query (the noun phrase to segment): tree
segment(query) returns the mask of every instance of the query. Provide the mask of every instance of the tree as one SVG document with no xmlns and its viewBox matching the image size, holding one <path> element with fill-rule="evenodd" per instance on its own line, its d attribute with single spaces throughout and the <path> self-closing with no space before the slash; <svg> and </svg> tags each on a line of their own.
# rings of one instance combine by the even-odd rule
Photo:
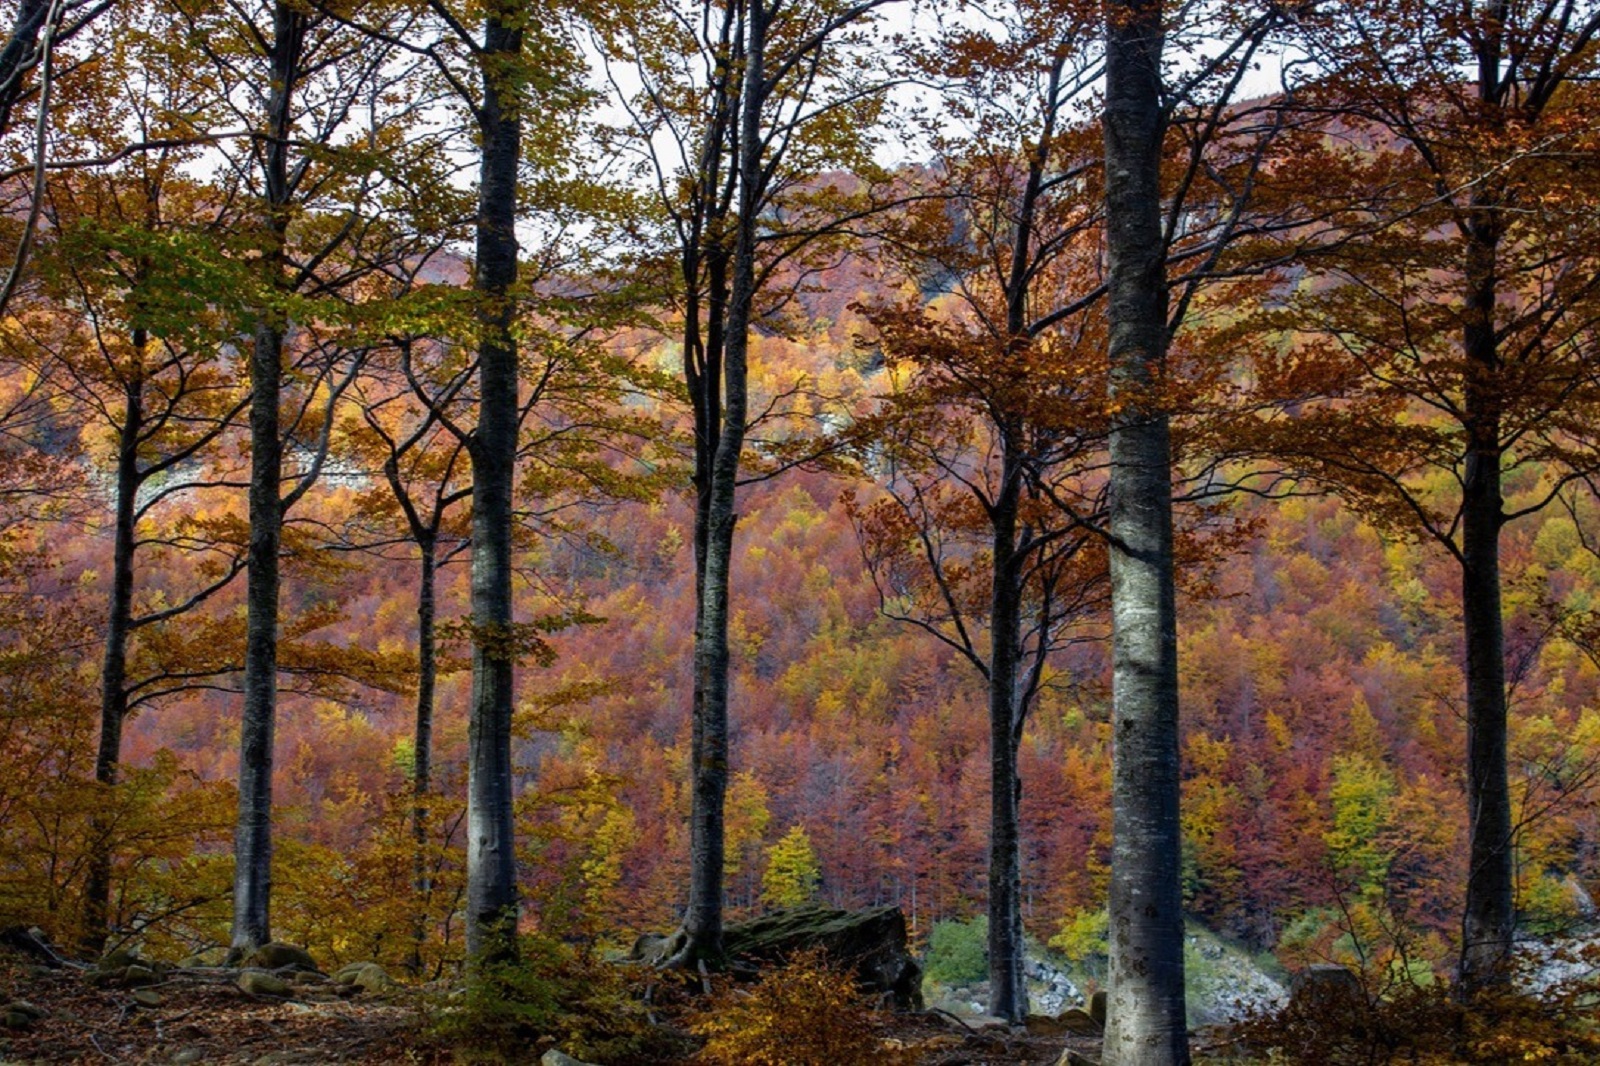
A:
<svg viewBox="0 0 1600 1066">
<path fill-rule="evenodd" d="M 990 1014 L 1020 1022 L 1027 1014 L 1023 950 L 1019 751 L 1024 726 L 1039 697 L 1049 659 L 1078 633 L 1073 627 L 1098 606 L 1105 558 L 1096 524 L 1103 516 L 1104 378 L 1097 349 L 1103 342 L 1095 156 L 1073 111 L 1094 80 L 1091 21 L 1023 4 L 979 30 L 956 30 L 924 62 L 930 73 L 949 80 L 947 109 L 969 128 L 961 135 L 934 135 L 941 154 L 920 191 L 926 197 L 893 243 L 907 251 L 910 279 L 948 291 L 935 307 L 879 308 L 869 314 L 880 333 L 891 380 L 905 376 L 878 419 L 863 428 L 868 464 L 880 470 L 888 497 L 857 515 L 863 546 L 886 614 L 918 625 L 955 649 L 986 681 L 990 726 L 991 812 L 988 908 Z"/>
<path fill-rule="evenodd" d="M 406 155 L 390 142 L 425 103 L 400 90 L 415 68 L 397 60 L 391 46 L 360 48 L 361 39 L 327 15 L 280 2 L 226 9 L 179 8 L 191 41 L 198 42 L 222 98 L 249 136 L 236 141 L 218 137 L 229 179 L 253 207 L 252 227 L 240 257 L 251 264 L 249 544 L 240 762 L 240 798 L 235 840 L 233 953 L 243 956 L 270 938 L 273 749 L 279 670 L 279 568 L 285 517 L 316 482 L 325 458 L 339 398 L 354 376 L 364 342 L 351 324 L 360 280 L 395 251 L 378 207 Z"/>
<path fill-rule="evenodd" d="M 1257 124 L 1253 110 L 1231 106 L 1235 90 L 1286 11 L 1274 3 L 1259 11 L 1189 6 L 1171 23 L 1162 0 L 1115 0 L 1105 5 L 1104 168 L 1110 409 L 1109 532 L 1113 650 L 1113 851 L 1110 893 L 1110 993 L 1104 1058 L 1114 1065 L 1188 1063 L 1183 974 L 1178 677 L 1174 565 L 1172 409 L 1178 407 L 1179 367 L 1169 360 L 1171 344 L 1199 290 L 1223 275 L 1224 255 L 1248 228 L 1253 177 L 1281 125 L 1276 118 Z M 1163 57 L 1167 37 L 1206 56 L 1186 69 Z"/>
<path fill-rule="evenodd" d="M 767 865 L 762 877 L 762 900 L 776 907 L 795 907 L 812 901 L 820 880 L 820 873 L 815 852 L 805 827 L 797 822 L 781 839 L 766 849 Z"/>
<path fill-rule="evenodd" d="M 1304 43 L 1323 73 L 1307 104 L 1358 134 L 1365 152 L 1326 150 L 1313 157 L 1321 195 L 1347 204 L 1339 226 L 1303 260 L 1321 279 L 1301 291 L 1290 312 L 1295 327 L 1321 338 L 1295 348 L 1271 373 L 1281 380 L 1289 365 L 1328 402 L 1314 403 L 1282 422 L 1271 446 L 1303 473 L 1337 487 L 1395 528 L 1423 536 L 1442 548 L 1459 568 L 1467 724 L 1466 789 L 1471 841 L 1458 978 L 1464 994 L 1504 980 L 1515 928 L 1513 803 L 1507 772 L 1507 694 L 1501 539 L 1507 526 L 1542 509 L 1594 472 L 1597 384 L 1593 325 L 1600 306 L 1594 259 L 1596 189 L 1575 161 L 1596 144 L 1586 80 L 1593 75 L 1600 8 L 1574 0 L 1536 6 L 1489 2 L 1464 9 L 1417 0 L 1377 9 L 1325 10 L 1302 19 Z"/>
<path fill-rule="evenodd" d="M 626 97 L 632 136 L 665 223 L 667 248 L 683 329 L 684 379 L 693 416 L 694 555 L 696 607 L 692 722 L 691 869 L 682 945 L 670 964 L 686 965 L 702 959 L 720 965 L 724 882 L 724 809 L 729 777 L 729 624 L 736 503 L 750 430 L 761 418 L 752 411 L 748 364 L 751 332 L 762 324 L 778 326 L 774 308 L 758 301 L 787 270 L 805 272 L 804 252 L 839 234 L 844 218 L 860 217 L 864 208 L 817 174 L 833 162 L 871 170 L 860 133 L 877 118 L 881 87 L 863 53 L 859 32 L 885 0 L 801 5 L 789 0 L 707 1 L 664 10 L 658 19 L 630 11 L 606 28 L 608 58 L 633 64 L 645 88 Z"/>
<path fill-rule="evenodd" d="M 135 711 L 182 692 L 210 685 L 237 662 L 227 624 L 197 623 L 212 633 L 211 656 L 176 660 L 164 653 L 159 638 L 135 648 L 136 636 L 148 627 L 197 626 L 193 611 L 230 583 L 244 565 L 240 527 L 225 516 L 207 519 L 181 510 L 206 492 L 241 484 L 215 452 L 246 405 L 243 390 L 222 350 L 228 296 L 219 295 L 215 314 L 196 313 L 193 298 L 234 280 L 204 223 L 192 229 L 163 225 L 163 212 L 187 213 L 177 205 L 208 190 L 185 190 L 159 167 L 141 176 L 89 177 L 52 193 L 52 235 L 35 262 L 63 293 L 61 308 L 82 314 L 82 324 L 67 323 L 53 363 L 64 390 L 87 416 L 114 437 L 111 571 L 100 682 L 100 737 L 94 777 L 105 787 L 118 783 L 124 721 Z M 85 930 L 89 945 L 98 951 L 106 935 L 113 843 L 109 826 L 99 827 L 86 890 Z M 198 579 L 187 589 L 140 589 L 143 564 L 162 554 L 182 558 Z"/>
</svg>

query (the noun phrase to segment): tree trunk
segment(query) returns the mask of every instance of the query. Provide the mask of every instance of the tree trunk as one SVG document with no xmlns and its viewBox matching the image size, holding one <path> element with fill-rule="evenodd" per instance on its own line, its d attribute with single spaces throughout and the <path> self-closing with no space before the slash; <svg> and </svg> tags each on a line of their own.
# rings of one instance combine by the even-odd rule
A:
<svg viewBox="0 0 1600 1066">
<path fill-rule="evenodd" d="M 1111 436 L 1110 511 L 1113 636 L 1113 850 L 1110 892 L 1110 992 L 1104 1059 L 1108 1066 L 1176 1066 L 1190 1062 L 1186 1034 L 1180 868 L 1178 693 L 1169 428 L 1159 391 L 1167 346 L 1167 308 L 1159 178 L 1164 119 L 1160 98 L 1161 6 L 1158 0 L 1115 0 L 1107 5 L 1106 101 L 1104 114 L 1111 388 L 1118 405 Z"/>
<path fill-rule="evenodd" d="M 1511 951 L 1515 926 L 1512 822 L 1507 767 L 1507 712 L 1499 539 L 1504 520 L 1501 481 L 1502 448 L 1499 359 L 1495 333 L 1496 264 L 1499 229 L 1492 189 L 1475 194 L 1473 219 L 1468 227 L 1465 271 L 1468 290 L 1463 345 L 1466 358 L 1465 411 L 1469 447 L 1463 484 L 1461 557 L 1468 728 L 1467 779 L 1470 849 L 1459 978 L 1464 995 L 1506 979 L 1505 967 Z"/>
<path fill-rule="evenodd" d="M 521 12 L 514 3 L 494 4 L 486 21 L 482 63 L 484 99 L 477 116 L 482 138 L 476 245 L 476 286 L 482 335 L 479 345 L 480 418 L 470 445 L 473 473 L 471 602 L 473 619 L 472 696 L 469 727 L 467 951 L 470 965 L 515 958 L 518 905 L 513 817 L 513 773 L 511 747 L 515 647 L 512 602 L 512 501 L 518 425 L 517 349 L 512 333 L 518 247 L 515 233 L 520 134 L 515 68 L 522 54 Z"/>
<path fill-rule="evenodd" d="M 117 785 L 124 723 L 127 713 L 127 648 L 131 630 L 135 543 L 135 511 L 141 478 L 138 453 L 139 438 L 143 425 L 143 380 L 137 377 L 126 384 L 116 472 L 112 577 L 101 678 L 100 733 L 95 768 L 95 781 L 108 788 Z M 114 829 L 102 808 L 92 820 L 91 849 L 85 891 L 84 946 L 95 955 L 103 950 L 107 938 Z M 138 329 L 133 332 L 133 348 L 142 355 L 146 331 Z"/>
<path fill-rule="evenodd" d="M 991 644 L 989 668 L 989 707 L 991 755 L 991 817 L 988 886 L 988 934 L 989 1014 L 1015 1022 L 1024 1020 L 1027 1013 L 1021 910 L 1020 837 L 1020 779 L 1017 768 L 1017 705 L 1016 682 L 1020 654 L 1021 610 L 1020 572 L 1022 560 L 1017 551 L 1017 520 L 1021 473 L 1011 428 L 1007 430 L 1000 491 L 991 509 L 992 539 Z"/>
<path fill-rule="evenodd" d="M 429 536 L 418 541 L 421 558 L 419 582 L 418 623 L 418 683 L 415 717 L 412 828 L 414 850 L 413 881 L 417 910 L 413 931 L 413 950 L 408 966 L 414 976 L 420 976 L 422 969 L 422 949 L 427 937 L 427 908 L 432 885 L 428 867 L 428 799 L 431 788 L 431 751 L 436 678 L 435 593 L 437 563 L 436 544 Z"/>
<path fill-rule="evenodd" d="M 748 335 L 755 288 L 755 218 L 763 193 L 761 130 L 766 32 L 769 14 L 762 0 L 751 0 L 747 16 L 747 44 L 744 68 L 740 73 L 738 167 L 739 208 L 722 350 L 720 416 L 711 427 L 715 441 L 703 492 L 704 554 L 701 558 L 695 651 L 690 893 L 685 923 L 686 943 L 675 962 L 721 962 L 725 855 L 725 801 L 729 775 L 728 728 L 729 678 L 728 627 L 737 481 L 746 429 Z M 702 382 L 703 389 L 717 390 L 715 377 Z"/>
<path fill-rule="evenodd" d="M 235 838 L 234 910 L 231 938 L 233 956 L 241 956 L 270 940 L 272 779 L 275 720 L 280 537 L 282 523 L 280 401 L 285 326 L 278 308 L 268 308 L 256 326 L 250 366 L 252 392 L 250 413 L 251 455 L 246 635 L 239 773 L 239 804 Z M 281 0 L 275 7 L 266 115 L 265 178 L 267 229 L 262 259 L 269 287 L 284 285 L 285 238 L 288 224 L 291 99 L 300 67 L 306 16 Z"/>
<path fill-rule="evenodd" d="M 1464 417 L 1468 447 L 1463 483 L 1461 556 L 1468 732 L 1467 775 L 1470 850 L 1459 975 L 1463 996 L 1505 980 L 1515 927 L 1511 806 L 1507 769 L 1507 714 L 1499 546 L 1504 517 L 1501 482 L 1502 432 L 1500 356 L 1495 332 L 1501 195 L 1492 178 L 1474 188 L 1464 232 L 1465 312 L 1462 343 L 1465 358 Z M 1500 0 L 1483 11 L 1484 30 L 1477 42 L 1477 94 L 1490 121 L 1498 128 L 1504 109 L 1501 64 L 1508 5 Z"/>
</svg>

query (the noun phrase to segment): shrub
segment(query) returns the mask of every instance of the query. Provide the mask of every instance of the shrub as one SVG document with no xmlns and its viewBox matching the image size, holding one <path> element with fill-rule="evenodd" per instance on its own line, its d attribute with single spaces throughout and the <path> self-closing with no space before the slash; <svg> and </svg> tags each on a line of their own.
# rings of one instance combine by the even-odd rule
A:
<svg viewBox="0 0 1600 1066">
<path fill-rule="evenodd" d="M 928 981 L 945 986 L 953 986 L 983 981 L 987 976 L 987 918 L 980 917 L 967 921 L 944 921 L 936 923 L 930 932 L 924 973 Z"/>
<path fill-rule="evenodd" d="M 639 996 L 629 985 L 629 972 L 549 937 L 529 936 L 519 941 L 519 958 L 513 962 L 485 965 L 458 997 L 430 1008 L 430 1035 L 468 1061 L 522 1061 L 531 1046 L 554 1044 L 576 1058 L 615 1064 L 656 1063 L 681 1058 L 691 1047 L 687 1037 L 652 1024 Z"/>
<path fill-rule="evenodd" d="M 724 1066 L 848 1066 L 881 1062 L 885 1053 L 874 1032 L 870 1010 L 859 993 L 852 975 L 831 968 L 821 951 L 797 952 L 784 966 L 767 971 L 751 988 L 724 988 L 692 1024 L 693 1031 L 707 1041 L 698 1061 Z"/>
<path fill-rule="evenodd" d="M 1592 998 L 1579 999 L 1564 995 L 1535 997 L 1504 990 L 1487 993 L 1464 1005 L 1454 999 L 1447 981 L 1412 982 L 1403 971 L 1390 970 L 1392 984 L 1385 988 L 1322 989 L 1320 994 L 1295 996 L 1283 1010 L 1245 1022 L 1234 1033 L 1242 1044 L 1260 1054 L 1271 1054 L 1269 1061 L 1322 1066 L 1381 1066 L 1392 1063 L 1419 1063 L 1434 1066 L 1490 1066 L 1519 1061 L 1577 1065 L 1600 1061 L 1600 1038 L 1592 1014 Z"/>
</svg>

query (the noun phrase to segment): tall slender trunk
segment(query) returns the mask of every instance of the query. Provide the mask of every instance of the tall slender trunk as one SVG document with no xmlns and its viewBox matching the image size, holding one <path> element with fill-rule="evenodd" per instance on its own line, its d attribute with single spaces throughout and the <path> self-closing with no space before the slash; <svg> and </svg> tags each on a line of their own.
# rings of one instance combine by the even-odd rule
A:
<svg viewBox="0 0 1600 1066">
<path fill-rule="evenodd" d="M 746 428 L 748 335 L 755 288 L 755 217 L 762 194 L 761 140 L 762 92 L 768 12 L 762 0 L 751 0 L 746 14 L 747 42 L 744 69 L 740 72 L 738 166 L 739 207 L 722 346 L 722 403 L 703 493 L 704 555 L 700 561 L 699 600 L 695 646 L 695 717 L 692 733 L 693 789 L 692 794 L 690 891 L 685 923 L 687 942 L 681 957 L 720 961 L 722 952 L 725 852 L 725 800 L 729 777 L 728 725 L 729 683 L 728 625 L 737 481 Z M 714 378 L 703 386 L 713 391 L 718 387 Z"/>
<path fill-rule="evenodd" d="M 1501 479 L 1502 440 L 1498 349 L 1495 336 L 1496 264 L 1499 230 L 1490 189 L 1475 194 L 1473 221 L 1469 224 L 1466 263 L 1467 298 L 1463 345 L 1466 360 L 1465 407 L 1468 441 L 1462 505 L 1461 579 L 1466 666 L 1468 750 L 1467 765 L 1470 852 L 1459 975 L 1461 990 L 1467 994 L 1504 979 L 1515 928 L 1511 803 L 1507 770 L 1507 711 L 1499 540 L 1504 520 Z"/>
<path fill-rule="evenodd" d="M 1111 388 L 1118 405 L 1110 440 L 1110 560 L 1113 625 L 1113 849 L 1110 894 L 1110 998 L 1103 1060 L 1110 1066 L 1176 1066 L 1190 1062 L 1186 1036 L 1180 870 L 1178 684 L 1172 539 L 1171 458 L 1168 420 L 1157 392 L 1165 363 L 1168 307 L 1160 210 L 1160 161 L 1165 122 L 1160 97 L 1161 3 L 1157 0 L 1114 0 L 1107 4 L 1107 58 L 1104 120 Z"/>
<path fill-rule="evenodd" d="M 1501 478 L 1502 451 L 1501 368 L 1496 332 L 1498 251 L 1503 225 L 1500 217 L 1501 193 L 1492 179 L 1474 187 L 1464 230 L 1465 311 L 1462 342 L 1465 359 L 1464 414 L 1468 450 L 1463 481 L 1461 563 L 1467 702 L 1467 781 L 1470 845 L 1458 986 L 1464 996 L 1505 979 L 1515 926 L 1512 822 L 1507 766 L 1507 713 L 1499 543 L 1504 517 Z M 1509 11 L 1506 0 L 1496 0 L 1483 11 L 1484 31 L 1477 44 L 1477 93 L 1487 119 L 1498 128 L 1503 125 L 1502 48 Z"/>
<path fill-rule="evenodd" d="M 418 540 L 420 561 L 418 612 L 418 682 L 415 715 L 412 827 L 414 853 L 413 866 L 413 887 L 416 899 L 412 954 L 407 966 L 415 976 L 422 972 L 422 948 L 426 941 L 428 921 L 427 910 L 432 887 L 428 862 L 429 796 L 431 789 L 431 753 L 436 677 L 435 592 L 437 564 L 436 543 L 430 535 Z"/>
<path fill-rule="evenodd" d="M 476 244 L 476 286 L 482 335 L 479 345 L 479 418 L 470 446 L 473 471 L 471 600 L 474 637 L 472 660 L 472 699 L 469 726 L 467 951 L 470 965 L 515 958 L 518 906 L 513 815 L 513 775 L 511 737 L 515 653 L 512 592 L 512 501 L 518 425 L 517 349 L 512 332 L 518 248 L 515 231 L 521 135 L 516 68 L 522 57 L 522 12 L 514 0 L 491 5 L 486 21 L 482 56 L 484 97 L 477 117 L 482 136 Z"/>
<path fill-rule="evenodd" d="M 235 836 L 234 904 L 231 954 L 239 956 L 270 940 L 272 782 L 276 702 L 280 543 L 282 522 L 280 406 L 285 325 L 280 308 L 267 308 L 257 324 L 250 363 L 251 395 L 250 421 L 251 459 L 246 632 L 239 776 L 239 805 Z M 262 265 L 269 288 L 281 288 L 285 280 L 285 246 L 290 195 L 289 168 L 292 98 L 301 63 L 307 16 L 282 0 L 275 7 L 266 114 L 264 179 L 266 220 Z"/>
<path fill-rule="evenodd" d="M 1025 1019 L 1027 1011 L 1021 914 L 1020 824 L 1021 783 L 1017 765 L 1017 679 L 1021 640 L 1021 557 L 1016 549 L 1021 466 L 1014 440 L 1016 426 L 1007 429 L 1000 490 L 991 510 L 992 577 L 990 623 L 989 708 L 991 752 L 991 819 L 988 888 L 988 932 L 989 1014 L 1015 1022 Z"/>
<path fill-rule="evenodd" d="M 135 515 L 141 478 L 138 453 L 139 437 L 143 427 L 143 380 L 136 375 L 124 385 L 124 406 L 120 431 L 115 486 L 112 576 L 100 689 L 100 734 L 95 766 L 95 781 L 109 788 L 118 784 L 123 728 L 128 709 L 127 676 L 127 649 L 131 629 L 135 546 Z M 86 878 L 84 924 L 85 947 L 97 954 L 104 948 L 108 933 L 114 828 L 102 808 L 92 819 L 90 859 Z M 144 329 L 135 329 L 132 338 L 135 351 L 142 354 L 147 339 Z"/>
</svg>

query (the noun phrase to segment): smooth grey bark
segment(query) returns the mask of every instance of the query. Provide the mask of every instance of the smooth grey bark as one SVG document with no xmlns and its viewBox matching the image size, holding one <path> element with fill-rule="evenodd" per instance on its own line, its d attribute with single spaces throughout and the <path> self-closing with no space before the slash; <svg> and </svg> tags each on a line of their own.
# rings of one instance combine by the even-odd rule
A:
<svg viewBox="0 0 1600 1066">
<path fill-rule="evenodd" d="M 481 136 L 480 184 L 477 215 L 475 292 L 479 301 L 479 408 L 477 428 L 467 443 L 473 471 L 471 540 L 472 692 L 469 724 L 468 837 L 466 944 L 470 967 L 515 958 L 518 915 L 511 748 L 515 649 L 512 589 L 512 503 L 518 427 L 518 358 L 512 331 L 518 248 L 515 230 L 522 122 L 515 87 L 523 49 L 523 11 L 513 0 L 489 6 L 480 56 L 484 94 L 476 116 Z"/>
<path fill-rule="evenodd" d="M 256 326 L 250 362 L 251 399 L 250 410 L 251 462 L 249 496 L 250 535 L 247 559 L 247 610 L 239 775 L 239 805 L 235 836 L 234 903 L 230 954 L 238 958 L 270 940 L 272 785 L 274 752 L 282 500 L 280 494 L 282 459 L 280 411 L 285 325 L 279 309 L 268 307 Z M 285 247 L 290 197 L 289 162 L 292 103 L 307 27 L 305 14 L 281 0 L 275 5 L 264 135 L 265 222 L 262 264 L 268 289 L 281 288 L 285 280 Z"/>
<path fill-rule="evenodd" d="M 1180 1066 L 1190 1061 L 1186 1034 L 1180 870 L 1178 683 L 1172 535 L 1171 449 L 1168 421 L 1159 394 L 1168 338 L 1168 303 L 1159 183 L 1165 119 L 1161 98 L 1162 4 L 1157 0 L 1112 0 L 1106 4 L 1106 93 L 1104 121 L 1111 394 L 1116 404 L 1110 446 L 1110 557 L 1113 628 L 1113 838 L 1110 894 L 1109 1003 L 1103 1061 L 1109 1066 Z"/>
<path fill-rule="evenodd" d="M 736 496 L 746 426 L 748 395 L 747 359 L 751 309 L 755 294 L 756 216 L 764 191 L 761 126 L 768 12 L 761 0 L 751 0 L 746 10 L 746 42 L 738 98 L 737 180 L 739 200 L 724 322 L 721 332 L 721 380 L 701 383 L 719 395 L 706 398 L 717 414 L 704 441 L 714 444 L 704 463 L 705 481 L 697 490 L 697 549 L 703 533 L 704 548 L 698 556 L 698 603 L 694 661 L 690 891 L 684 926 L 685 943 L 677 961 L 721 962 L 725 857 L 725 800 L 729 777 L 728 723 L 729 709 L 728 628 Z"/>
</svg>

